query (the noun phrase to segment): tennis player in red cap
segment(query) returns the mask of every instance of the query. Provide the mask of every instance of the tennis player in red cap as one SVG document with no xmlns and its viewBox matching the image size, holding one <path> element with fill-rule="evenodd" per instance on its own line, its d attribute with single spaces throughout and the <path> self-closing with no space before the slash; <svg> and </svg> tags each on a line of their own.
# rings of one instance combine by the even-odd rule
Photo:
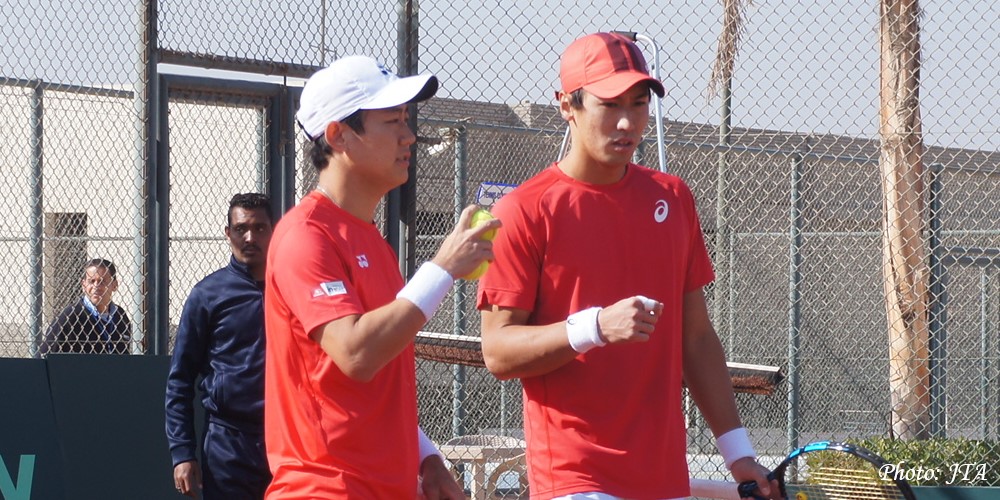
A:
<svg viewBox="0 0 1000 500">
<path fill-rule="evenodd" d="M 767 470 L 756 462 L 754 450 L 739 419 L 722 346 L 709 319 L 703 288 L 714 279 L 692 193 L 681 179 L 631 162 L 648 123 L 651 92 L 663 97 L 664 85 L 649 75 L 643 55 L 632 41 L 616 34 L 598 33 L 575 40 L 562 54 L 558 97 L 561 115 L 569 123 L 572 145 L 568 154 L 502 198 L 492 211 L 505 225 L 494 242 L 495 263 L 481 280 L 477 301 L 482 314 L 482 347 L 488 369 L 501 379 L 520 378 L 523 384 L 525 429 L 531 498 L 544 499 L 674 499 L 689 496 L 685 425 L 681 387 L 684 380 L 715 436 L 722 456 L 736 481 L 755 480 L 765 486 Z"/>
</svg>

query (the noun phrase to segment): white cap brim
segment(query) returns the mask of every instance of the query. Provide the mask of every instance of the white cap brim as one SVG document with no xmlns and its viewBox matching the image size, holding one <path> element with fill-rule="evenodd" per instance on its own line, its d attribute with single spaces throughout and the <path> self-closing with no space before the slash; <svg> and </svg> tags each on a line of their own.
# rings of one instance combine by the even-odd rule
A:
<svg viewBox="0 0 1000 500">
<path fill-rule="evenodd" d="M 329 67 L 319 71 L 307 81 L 300 98 L 300 105 L 296 118 L 306 135 L 313 141 L 323 134 L 329 123 L 342 120 L 359 110 L 385 109 L 428 99 L 436 93 L 439 83 L 435 76 L 426 74 L 400 78 L 390 72 L 375 60 L 364 56 L 349 56 L 333 62 Z"/>
<path fill-rule="evenodd" d="M 391 108 L 404 104 L 426 100 L 436 93 L 438 86 L 437 77 L 428 74 L 400 78 L 388 84 L 377 93 L 367 104 L 363 105 L 358 109 L 371 110 Z"/>
</svg>

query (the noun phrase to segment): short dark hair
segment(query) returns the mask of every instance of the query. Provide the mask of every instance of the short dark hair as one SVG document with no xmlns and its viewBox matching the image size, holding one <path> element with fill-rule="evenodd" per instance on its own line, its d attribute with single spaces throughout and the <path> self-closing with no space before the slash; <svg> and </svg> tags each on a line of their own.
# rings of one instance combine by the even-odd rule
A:
<svg viewBox="0 0 1000 500">
<path fill-rule="evenodd" d="M 237 207 L 248 210 L 263 209 L 267 215 L 270 221 L 274 220 L 269 197 L 266 195 L 258 193 L 238 193 L 231 198 L 229 205 L 229 209 L 227 213 L 227 227 L 232 224 L 232 210 Z"/>
<path fill-rule="evenodd" d="M 572 108 L 577 109 L 581 109 L 583 106 L 583 94 L 584 90 L 582 88 L 574 91 L 569 94 L 569 103 Z M 652 89 L 647 85 L 647 92 L 652 94 Z"/>
<path fill-rule="evenodd" d="M 86 270 L 92 267 L 101 267 L 107 269 L 109 273 L 113 280 L 116 279 L 117 274 L 117 270 L 115 264 L 109 260 L 101 258 L 94 258 L 87 261 L 83 267 L 83 275 L 86 276 Z"/>
<path fill-rule="evenodd" d="M 325 139 L 325 135 L 322 134 L 307 145 L 306 154 L 312 164 L 317 172 L 321 171 L 329 165 L 329 157 L 333 151 Z M 358 110 L 340 121 L 358 134 L 364 134 L 363 115 L 365 110 Z"/>
</svg>

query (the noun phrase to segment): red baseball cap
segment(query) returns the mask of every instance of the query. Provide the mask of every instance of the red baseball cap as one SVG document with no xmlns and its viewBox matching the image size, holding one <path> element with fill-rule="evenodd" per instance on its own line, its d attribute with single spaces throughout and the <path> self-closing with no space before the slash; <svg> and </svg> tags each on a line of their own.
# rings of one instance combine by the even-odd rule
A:
<svg viewBox="0 0 1000 500">
<path fill-rule="evenodd" d="M 602 99 L 612 99 L 622 94 L 634 85 L 641 82 L 647 82 L 651 90 L 662 98 L 666 91 L 660 81 L 650 76 L 645 59 L 636 44 L 624 36 L 612 33 L 596 33 L 579 38 L 570 44 L 561 56 L 560 77 L 563 91 L 569 93 L 582 89 Z"/>
</svg>

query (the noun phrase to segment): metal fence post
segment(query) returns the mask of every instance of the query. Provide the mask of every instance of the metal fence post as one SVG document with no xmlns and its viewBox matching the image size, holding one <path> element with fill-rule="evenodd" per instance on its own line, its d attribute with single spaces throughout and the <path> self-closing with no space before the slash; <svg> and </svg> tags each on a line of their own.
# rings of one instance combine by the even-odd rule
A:
<svg viewBox="0 0 1000 500">
<path fill-rule="evenodd" d="M 928 197 L 928 205 L 929 219 L 928 224 L 929 268 L 928 287 L 929 291 L 928 326 L 929 331 L 928 348 L 929 355 L 930 419 L 930 435 L 936 437 L 945 437 L 945 426 L 944 359 L 945 354 L 944 341 L 945 332 L 942 318 L 945 292 L 943 282 L 944 267 L 942 262 L 941 229 L 941 195 L 942 187 L 941 180 L 942 166 L 938 164 L 930 164 L 930 183 Z"/>
<path fill-rule="evenodd" d="M 167 355 L 169 351 L 169 285 L 170 281 L 169 248 L 170 192 L 169 118 L 169 88 L 165 78 L 156 76 L 160 83 L 159 92 L 155 102 L 158 110 L 156 117 L 158 123 L 157 134 L 153 137 L 156 143 L 154 168 L 150 176 L 151 185 L 149 191 L 151 201 L 150 234 L 152 241 L 150 259 L 150 277 L 152 296 L 148 313 L 150 318 L 152 338 L 147 340 L 147 352 L 156 355 Z"/>
<path fill-rule="evenodd" d="M 142 353 L 142 346 L 135 342 L 135 338 L 142 336 L 144 344 L 148 345 L 148 336 L 167 333 L 157 333 L 151 316 L 147 317 L 148 302 L 146 298 L 154 286 L 153 267 L 154 238 L 149 231 L 151 225 L 146 223 L 154 205 L 151 197 L 146 194 L 148 180 L 155 167 L 156 138 L 155 134 L 157 107 L 155 96 L 157 83 L 157 2 L 153 0 L 141 0 L 141 11 L 138 17 L 138 35 L 136 41 L 136 54 L 133 105 L 136 121 L 136 134 L 134 144 L 133 193 L 133 264 L 135 271 L 133 297 L 133 307 L 131 315 L 134 330 L 132 354 Z"/>
<path fill-rule="evenodd" d="M 463 125 L 449 129 L 449 135 L 453 135 L 455 148 L 454 157 L 454 174 L 455 196 L 454 200 L 455 220 L 456 224 L 467 201 L 467 149 L 467 130 Z M 455 363 L 452 367 L 453 376 L 452 393 L 453 416 L 452 421 L 452 436 L 462 436 L 465 432 L 464 425 L 465 415 L 464 406 L 465 400 L 466 370 L 464 365 Z M 459 279 L 456 283 L 453 295 L 453 308 L 454 325 L 453 335 L 464 335 L 466 330 L 465 301 L 467 284 L 465 279 Z"/>
<path fill-rule="evenodd" d="M 44 128 L 44 106 L 43 81 L 34 81 L 31 103 L 31 167 L 30 186 L 31 196 L 30 219 L 30 279 L 31 293 L 30 297 L 29 330 L 33 342 L 29 347 L 29 355 L 35 358 L 42 340 L 43 322 L 42 306 L 43 290 L 43 210 L 44 150 L 43 146 Z"/>
<path fill-rule="evenodd" d="M 996 426 L 990 425 L 990 420 L 997 410 L 997 405 L 992 395 L 993 364 L 991 360 L 993 352 L 993 340 L 994 330 L 991 320 L 993 312 L 990 306 L 994 294 L 991 285 L 992 265 L 987 265 L 982 268 L 980 278 L 980 340 L 981 348 L 980 369 L 980 431 L 979 435 L 981 439 L 990 439 L 995 437 Z"/>
<path fill-rule="evenodd" d="M 411 159 L 408 178 L 405 183 L 389 193 L 386 205 L 386 221 L 387 241 L 397 250 L 401 273 L 408 278 L 415 270 L 416 231 L 414 227 L 416 215 L 416 200 L 417 166 L 416 143 L 411 146 Z M 397 46 L 397 60 L 398 72 L 402 77 L 418 74 L 418 41 L 419 31 L 418 8 L 416 0 L 400 0 L 398 7 Z M 417 106 L 409 106 L 408 121 L 411 129 L 416 133 L 417 127 Z"/>
<path fill-rule="evenodd" d="M 788 377 L 787 438 L 788 450 L 793 450 L 799 447 L 799 427 L 800 423 L 799 408 L 800 383 L 799 374 L 800 367 L 801 285 L 802 278 L 800 273 L 802 243 L 801 182 L 803 163 L 803 156 L 796 153 L 791 157 L 789 232 L 789 299 L 788 362 Z"/>
</svg>

